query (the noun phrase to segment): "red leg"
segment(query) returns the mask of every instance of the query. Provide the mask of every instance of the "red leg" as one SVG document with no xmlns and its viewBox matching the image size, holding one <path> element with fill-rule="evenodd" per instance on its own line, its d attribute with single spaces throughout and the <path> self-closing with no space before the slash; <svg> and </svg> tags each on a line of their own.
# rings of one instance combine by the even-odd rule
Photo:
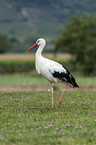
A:
<svg viewBox="0 0 96 145">
<path fill-rule="evenodd" d="M 52 83 L 50 83 L 51 87 L 52 99 L 52 109 L 53 107 L 53 90 Z"/>
<path fill-rule="evenodd" d="M 61 100 L 66 88 L 68 84 L 66 83 L 65 87 L 64 87 L 63 91 L 59 100 L 59 108 L 61 104 Z"/>
</svg>

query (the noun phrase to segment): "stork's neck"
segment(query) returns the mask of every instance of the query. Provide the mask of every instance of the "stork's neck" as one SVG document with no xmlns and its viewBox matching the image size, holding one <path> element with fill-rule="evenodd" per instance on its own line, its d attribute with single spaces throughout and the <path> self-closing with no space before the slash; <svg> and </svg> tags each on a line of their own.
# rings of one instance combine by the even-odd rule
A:
<svg viewBox="0 0 96 145">
<path fill-rule="evenodd" d="M 42 57 L 42 53 L 44 46 L 42 45 L 40 45 L 36 52 L 35 59 L 35 65 L 36 69 L 38 72 L 39 73 L 40 73 L 40 69 L 39 68 L 40 64 L 39 66 L 40 60 L 43 56 Z"/>
<path fill-rule="evenodd" d="M 44 46 L 42 43 L 41 46 L 40 44 L 36 52 L 36 57 L 40 57 L 42 54 L 42 53 Z"/>
</svg>

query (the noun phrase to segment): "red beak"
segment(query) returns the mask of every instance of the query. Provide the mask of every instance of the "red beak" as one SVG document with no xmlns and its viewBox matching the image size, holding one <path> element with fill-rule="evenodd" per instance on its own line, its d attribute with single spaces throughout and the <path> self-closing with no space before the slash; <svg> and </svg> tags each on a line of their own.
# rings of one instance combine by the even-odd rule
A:
<svg viewBox="0 0 96 145">
<path fill-rule="evenodd" d="M 25 53 L 26 53 L 38 45 L 36 44 L 33 45 L 33 46 L 28 49 Z"/>
</svg>

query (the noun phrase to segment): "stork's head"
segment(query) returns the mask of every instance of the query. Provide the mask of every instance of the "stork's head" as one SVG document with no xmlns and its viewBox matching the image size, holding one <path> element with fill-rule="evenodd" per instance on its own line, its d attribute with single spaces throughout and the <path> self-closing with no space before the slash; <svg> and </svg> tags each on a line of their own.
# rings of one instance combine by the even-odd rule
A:
<svg viewBox="0 0 96 145">
<path fill-rule="evenodd" d="M 43 38 L 39 38 L 36 42 L 37 45 L 41 45 L 45 46 L 46 44 L 45 40 Z"/>
<path fill-rule="evenodd" d="M 26 53 L 32 49 L 37 46 L 40 46 L 41 45 L 43 49 L 45 47 L 46 43 L 46 42 L 43 38 L 39 38 L 34 45 L 31 46 L 26 52 Z"/>
</svg>

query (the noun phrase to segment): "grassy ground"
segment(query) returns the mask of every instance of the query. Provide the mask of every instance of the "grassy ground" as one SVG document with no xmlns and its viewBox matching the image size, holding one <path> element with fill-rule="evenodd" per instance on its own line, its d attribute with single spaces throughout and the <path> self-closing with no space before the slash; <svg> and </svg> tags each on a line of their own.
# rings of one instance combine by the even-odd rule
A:
<svg viewBox="0 0 96 145">
<path fill-rule="evenodd" d="M 0 75 L 0 86 L 6 87 L 10 86 L 19 87 L 30 87 L 35 88 L 33 87 L 37 88 L 35 87 L 45 88 L 50 87 L 48 81 L 43 77 L 39 75 L 35 75 L 37 76 L 27 74 L 25 75 L 21 74 L 23 75 Z M 92 88 L 90 89 L 95 88 L 96 90 L 96 77 L 81 77 L 77 76 L 79 77 L 75 77 L 77 82 L 81 89 L 88 88 Z M 64 85 L 62 84 L 56 84 L 58 85 L 54 85 L 58 88 L 64 87 Z"/>
<path fill-rule="evenodd" d="M 58 108 L 59 96 L 60 98 L 61 92 L 54 91 L 54 107 L 52 110 L 51 105 L 51 94 L 52 93 L 43 91 L 41 92 L 32 92 L 0 92 L 0 126 L 1 124 L 0 131 L 0 143 L 3 145 L 20 145 L 37 145 L 37 144 L 41 145 L 45 144 L 60 145 L 70 145 L 70 144 L 74 145 L 78 144 L 79 145 L 90 145 L 95 145 L 96 143 L 96 101 L 95 96 L 96 98 L 96 92 L 82 92 L 84 91 L 76 92 L 65 92 L 65 93 L 62 99 L 62 103 L 60 108 Z"/>
<path fill-rule="evenodd" d="M 66 91 L 62 99 L 62 103 L 60 108 L 58 108 L 59 98 L 61 94 L 61 91 L 54 91 L 54 109 L 51 108 L 51 92 L 48 92 L 47 89 L 50 88 L 48 81 L 42 77 L 37 75 L 34 73 L 30 75 L 28 74 L 24 74 L 18 75 L 20 74 L 8 75 L 0 75 L 0 141 L 1 145 L 38 145 L 48 144 L 57 145 L 79 145 L 83 144 L 88 145 L 95 145 L 96 143 L 96 101 L 95 97 L 96 95 L 96 91 L 88 91 L 90 88 L 96 90 L 96 77 L 92 78 L 92 77 L 75 77 L 81 89 L 87 88 L 87 92 L 81 91 L 69 91 L 71 92 Z M 13 56 L 9 54 L 0 56 L 1 60 L 7 60 L 24 59 L 25 55 L 15 55 Z M 56 85 L 54 90 L 60 89 L 64 85 Z M 23 92 L 18 92 L 16 89 L 18 87 L 24 88 Z M 24 60 L 35 59 L 29 55 Z M 37 92 L 37 88 L 41 88 L 47 91 L 43 91 Z M 2 88 L 8 87 L 6 92 L 2 92 Z M 31 91 L 25 92 L 28 88 L 32 88 Z M 61 54 L 58 58 L 60 61 Z M 13 91 L 12 87 L 14 87 L 15 91 Z M 11 88 L 11 92 L 10 91 L 9 87 Z"/>
</svg>

